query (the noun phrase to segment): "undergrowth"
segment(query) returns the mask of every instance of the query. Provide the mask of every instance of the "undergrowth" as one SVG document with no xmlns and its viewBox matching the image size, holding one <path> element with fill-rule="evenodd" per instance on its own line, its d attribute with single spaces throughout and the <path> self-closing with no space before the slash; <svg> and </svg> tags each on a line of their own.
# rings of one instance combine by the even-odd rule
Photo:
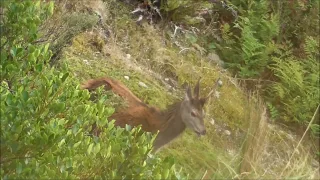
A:
<svg viewBox="0 0 320 180">
<path fill-rule="evenodd" d="M 247 96 L 243 89 L 229 74 L 220 68 L 211 64 L 205 57 L 199 42 L 191 40 L 186 40 L 182 34 L 177 35 L 188 49 L 182 52 L 180 47 L 171 39 L 166 36 L 174 34 L 169 26 L 162 30 L 146 24 L 138 27 L 129 13 L 131 8 L 120 2 L 108 1 L 103 4 L 109 16 L 103 16 L 108 33 L 97 24 L 72 36 L 70 44 L 62 49 L 60 62 L 70 64 L 70 70 L 80 82 L 93 78 L 107 76 L 120 80 L 135 94 L 145 102 L 163 109 L 167 106 L 183 96 L 183 88 L 186 83 L 194 83 L 201 76 L 201 94 L 206 94 L 211 90 L 216 80 L 220 77 L 224 83 L 217 95 L 212 97 L 206 108 L 206 119 L 207 135 L 200 139 L 195 136 L 193 132 L 188 131 L 165 148 L 159 153 L 159 157 L 170 155 L 174 156 L 176 165 L 183 168 L 183 174 L 189 174 L 191 178 L 220 179 L 243 178 L 313 178 L 314 169 L 310 168 L 310 157 L 305 147 L 300 148 L 301 157 L 296 156 L 290 167 L 279 177 L 296 142 L 284 133 L 280 134 L 277 129 L 267 123 L 268 116 L 265 112 L 264 104 L 260 101 L 258 96 Z M 232 53 L 230 58 L 241 57 L 242 64 L 248 65 L 248 69 L 241 69 L 244 77 L 260 74 L 265 72 L 264 66 L 254 59 L 261 58 L 268 61 L 262 64 L 269 65 L 268 55 L 276 51 L 272 39 L 278 30 L 270 31 L 268 37 L 257 37 L 257 32 L 252 32 L 255 28 L 275 26 L 272 22 L 279 20 L 277 16 L 271 16 L 274 21 L 268 22 L 265 16 L 258 14 L 264 18 L 259 27 L 255 27 L 252 23 L 259 20 L 240 18 L 241 23 L 238 29 L 247 30 L 237 41 L 241 41 L 245 45 L 237 47 L 237 53 Z M 115 96 L 109 103 L 117 107 L 121 99 Z M 140 86 L 138 82 L 143 82 L 147 87 Z M 230 33 L 226 24 L 222 27 Z M 267 47 L 265 54 L 259 53 Z M 263 38 L 269 43 L 261 43 Z M 166 78 L 175 83 L 167 83 Z M 276 111 L 273 118 L 278 117 Z M 251 42 L 256 42 L 253 48 Z M 226 44 L 236 43 L 231 41 Z M 253 13 L 252 17 L 258 15 Z M 229 136 L 227 132 L 232 132 Z"/>
</svg>

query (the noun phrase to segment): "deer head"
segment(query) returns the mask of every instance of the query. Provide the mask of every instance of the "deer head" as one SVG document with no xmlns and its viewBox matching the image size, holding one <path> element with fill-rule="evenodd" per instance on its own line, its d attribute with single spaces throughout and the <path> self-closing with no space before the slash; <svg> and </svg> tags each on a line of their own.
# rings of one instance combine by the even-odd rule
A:
<svg viewBox="0 0 320 180">
<path fill-rule="evenodd" d="M 205 113 L 203 109 L 205 103 L 207 99 L 207 97 L 205 98 L 201 98 L 199 97 L 200 85 L 199 86 L 200 78 L 194 88 L 194 96 L 192 96 L 191 89 L 189 85 L 187 88 L 186 93 L 183 101 L 182 102 L 180 109 L 181 115 L 182 120 L 186 126 L 187 127 L 193 130 L 198 136 L 205 135 L 206 133 L 206 129 L 204 123 L 204 119 Z"/>
</svg>

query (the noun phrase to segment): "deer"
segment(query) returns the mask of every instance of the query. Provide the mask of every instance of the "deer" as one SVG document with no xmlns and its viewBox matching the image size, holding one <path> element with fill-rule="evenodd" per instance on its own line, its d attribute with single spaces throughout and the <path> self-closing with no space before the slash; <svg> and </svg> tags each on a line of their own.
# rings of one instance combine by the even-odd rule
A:
<svg viewBox="0 0 320 180">
<path fill-rule="evenodd" d="M 205 115 L 204 106 L 210 96 L 218 84 L 217 82 L 215 86 L 206 97 L 199 97 L 200 85 L 200 77 L 193 90 L 193 95 L 189 85 L 187 86 L 184 97 L 183 99 L 168 106 L 166 109 L 162 110 L 156 107 L 151 106 L 143 102 L 128 89 L 124 84 L 117 80 L 107 77 L 101 77 L 103 78 L 91 79 L 82 84 L 80 88 L 91 91 L 103 85 L 104 85 L 105 90 L 111 90 L 118 95 L 127 101 L 128 105 L 126 108 L 116 110 L 107 120 L 115 120 L 115 126 L 119 126 L 123 128 L 127 125 L 133 126 L 133 127 L 141 125 L 143 131 L 154 133 L 158 133 L 153 143 L 153 152 L 157 152 L 164 146 L 168 144 L 184 132 L 186 128 L 192 129 L 198 137 L 204 136 L 206 133 L 206 128 L 204 124 L 204 119 Z M 100 130 L 96 130 L 97 136 Z"/>
</svg>

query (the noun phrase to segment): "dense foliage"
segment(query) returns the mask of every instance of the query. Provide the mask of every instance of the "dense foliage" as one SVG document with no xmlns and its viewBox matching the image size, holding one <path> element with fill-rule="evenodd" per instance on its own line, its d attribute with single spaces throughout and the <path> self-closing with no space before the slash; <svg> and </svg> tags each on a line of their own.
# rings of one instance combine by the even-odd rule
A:
<svg viewBox="0 0 320 180">
<path fill-rule="evenodd" d="M 36 40 L 39 38 L 38 27 L 47 17 L 53 13 L 54 3 L 43 3 L 39 1 L 23 0 L 1 1 L 1 7 L 4 13 L 1 19 L 1 84 L 0 91 L 1 99 L 0 104 L 1 108 L 1 179 L 44 179 L 89 178 L 122 179 L 126 178 L 135 179 L 139 178 L 176 179 L 181 178 L 175 170 L 173 159 L 169 157 L 164 159 L 153 157 L 150 153 L 154 136 L 141 132 L 140 128 L 132 128 L 128 127 L 124 129 L 114 127 L 113 121 L 108 121 L 107 117 L 113 113 L 114 109 L 105 105 L 108 98 L 101 94 L 97 103 L 90 101 L 88 91 L 80 90 L 77 82 L 69 75 L 67 65 L 57 68 L 51 67 L 48 63 L 52 54 L 48 49 L 50 44 L 41 44 Z M 99 127 L 105 127 L 101 136 L 95 137 L 89 134 L 92 123 L 97 123 Z"/>
<path fill-rule="evenodd" d="M 239 78 L 245 80 L 249 88 L 257 87 L 267 102 L 272 118 L 282 120 L 289 122 L 298 122 L 302 124 L 307 124 L 311 119 L 320 101 L 319 84 L 319 26 L 319 1 L 311 0 L 312 1 L 296 0 L 292 1 L 248 0 L 236 0 L 222 1 L 218 0 L 202 1 L 188 0 L 190 1 L 172 0 L 168 4 L 164 11 L 168 11 L 169 16 L 175 23 L 185 23 L 197 27 L 200 31 L 193 40 L 192 44 L 197 44 L 204 48 L 207 53 L 213 52 L 218 53 L 226 63 L 228 69 L 232 70 Z M 207 2 L 211 2 L 210 6 Z"/>
</svg>

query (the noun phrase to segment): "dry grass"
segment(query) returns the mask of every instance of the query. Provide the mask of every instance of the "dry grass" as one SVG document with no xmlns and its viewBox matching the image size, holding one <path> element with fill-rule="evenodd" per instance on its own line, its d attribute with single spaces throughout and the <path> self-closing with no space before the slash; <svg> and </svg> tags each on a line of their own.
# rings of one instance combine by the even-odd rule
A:
<svg viewBox="0 0 320 180">
<path fill-rule="evenodd" d="M 256 172 L 256 167 L 258 167 L 262 157 L 261 158 L 261 153 L 266 147 L 268 143 L 267 134 L 269 129 L 265 128 L 268 124 L 267 125 L 267 120 L 266 107 L 260 102 L 255 102 L 251 104 L 248 103 L 248 114 L 249 124 L 247 132 L 247 137 L 245 138 L 244 145 L 242 149 L 243 155 L 239 173 L 242 174 L 246 174 L 246 176 L 248 172 Z M 252 97 L 248 99 L 251 100 L 256 97 Z"/>
<path fill-rule="evenodd" d="M 85 32 L 79 32 L 72 37 L 70 46 L 63 48 L 60 61 L 68 63 L 72 72 L 80 82 L 89 78 L 103 76 L 110 76 L 122 81 L 139 97 L 150 104 L 163 108 L 183 95 L 183 82 L 193 83 L 200 77 L 202 77 L 201 85 L 203 94 L 209 93 L 216 78 L 221 77 L 224 86 L 220 89 L 220 98 L 212 98 L 206 107 L 207 117 L 206 116 L 207 135 L 199 140 L 192 132 L 188 131 L 160 152 L 159 156 L 173 155 L 178 166 L 183 168 L 185 173 L 190 173 L 190 178 L 205 179 L 244 179 L 248 178 L 261 179 L 278 179 L 282 178 L 291 179 L 319 178 L 318 169 L 311 166 L 312 159 L 307 147 L 301 145 L 285 170 L 286 165 L 297 143 L 297 138 L 284 129 L 269 123 L 265 107 L 257 95 L 246 96 L 246 93 L 228 73 L 211 64 L 195 49 L 178 54 L 181 49 L 175 45 L 174 41 L 165 37 L 164 32 L 173 33 L 171 29 L 160 30 L 144 23 L 143 27 L 137 26 L 129 14 L 128 7 L 116 1 L 106 1 L 102 9 L 101 1 L 94 1 L 93 5 L 87 4 L 78 4 L 74 11 L 80 12 L 88 7 L 96 11 L 106 8 L 102 17 L 105 25 L 96 25 Z M 147 84 L 148 88 L 142 88 L 137 84 L 141 81 Z M 176 83 L 171 84 L 163 79 L 169 78 Z M 123 76 L 129 76 L 131 80 L 126 80 Z M 109 34 L 102 33 L 107 29 Z M 212 119 L 216 123 L 211 125 Z M 232 132 L 228 136 L 226 131 Z M 282 176 L 278 176 L 283 172 Z"/>
</svg>

